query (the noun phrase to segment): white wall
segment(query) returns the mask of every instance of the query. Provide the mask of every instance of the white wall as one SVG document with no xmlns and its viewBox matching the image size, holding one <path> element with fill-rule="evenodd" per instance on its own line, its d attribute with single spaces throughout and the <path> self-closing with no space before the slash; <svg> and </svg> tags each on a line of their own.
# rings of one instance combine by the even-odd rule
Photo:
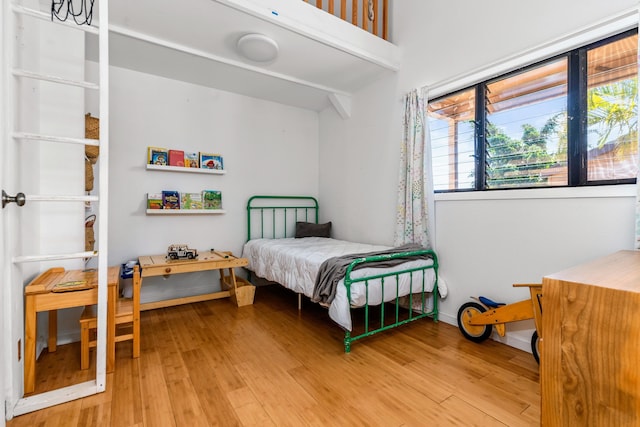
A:
<svg viewBox="0 0 640 427">
<path fill-rule="evenodd" d="M 230 250 L 239 255 L 246 237 L 246 201 L 253 194 L 318 194 L 318 115 L 314 112 L 120 68 L 112 67 L 110 74 L 110 154 L 109 265 L 116 265 L 143 255 L 164 254 L 170 243 L 186 243 L 199 250 Z M 222 190 L 224 215 L 146 216 L 146 193 L 170 190 L 198 192 L 205 189 Z M 148 146 L 218 153 L 223 155 L 226 175 L 215 175 L 146 171 L 145 166 Z M 211 272 L 145 279 L 142 291 L 142 302 L 210 291 L 206 286 L 207 279 L 218 285 L 217 274 Z M 89 100 L 90 111 L 99 116 L 96 108 Z M 94 73 L 96 64 L 89 62 L 86 66 Z"/>
<path fill-rule="evenodd" d="M 395 205 L 401 132 L 402 96 L 409 90 L 470 73 L 487 65 L 583 28 L 637 5 L 634 0 L 598 1 L 567 1 L 513 2 L 509 0 L 434 2 L 407 0 L 392 3 L 392 41 L 404 50 L 401 69 L 395 76 L 379 81 L 354 96 L 352 117 L 344 122 L 330 108 L 320 114 L 320 192 L 322 220 L 333 220 L 337 237 L 392 245 L 395 220 Z M 543 276 L 617 250 L 633 248 L 634 206 L 633 188 L 618 188 L 582 189 L 540 190 L 534 194 L 517 191 L 494 193 L 492 198 L 476 193 L 469 196 L 441 196 L 436 203 L 436 242 L 441 265 L 441 276 L 447 279 L 451 294 L 441 304 L 441 320 L 454 324 L 459 306 L 473 295 L 484 295 L 507 303 L 529 298 L 524 290 L 511 288 L 512 283 L 540 282 Z M 508 325 L 507 343 L 528 350 L 533 322 Z"/>
<path fill-rule="evenodd" d="M 398 171 L 399 137 L 396 137 L 388 119 L 396 115 L 395 95 L 394 87 L 387 81 L 376 84 L 354 97 L 352 108 L 354 113 L 350 119 L 343 121 L 332 108 L 321 112 L 320 143 L 320 220 L 325 221 L 331 220 L 334 235 L 344 239 L 383 244 L 388 244 L 393 239 L 396 196 L 394 187 L 397 182 Z"/>
</svg>

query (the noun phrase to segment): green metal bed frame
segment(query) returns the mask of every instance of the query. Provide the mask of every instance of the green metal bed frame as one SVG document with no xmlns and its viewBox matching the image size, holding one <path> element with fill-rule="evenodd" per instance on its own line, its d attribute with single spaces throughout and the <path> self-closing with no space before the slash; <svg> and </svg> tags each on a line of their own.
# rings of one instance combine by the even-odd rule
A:
<svg viewBox="0 0 640 427">
<path fill-rule="evenodd" d="M 368 288 L 369 281 L 380 279 L 382 295 L 384 295 L 385 278 L 395 278 L 396 297 L 393 302 L 389 301 L 380 305 L 380 318 L 377 327 L 372 326 L 370 316 L 373 314 L 369 304 L 367 290 L 365 306 L 359 308 L 364 309 L 364 332 L 353 335 L 351 331 L 345 330 L 344 345 L 345 353 L 350 353 L 351 345 L 354 341 L 430 316 L 436 323 L 438 319 L 438 261 L 435 252 L 426 249 L 422 250 L 361 258 L 352 261 L 346 271 L 344 282 L 349 302 L 351 299 L 351 285 L 362 282 Z M 312 196 L 271 196 L 257 195 L 250 198 L 247 203 L 247 218 L 248 240 L 255 238 L 286 238 L 295 236 L 295 222 L 301 221 L 318 223 L 318 201 Z M 352 278 L 352 272 L 357 265 L 404 257 L 414 255 L 428 255 L 434 261 L 431 265 L 357 278 Z M 399 276 L 410 274 L 410 288 L 413 289 L 413 279 L 422 276 L 422 293 L 408 295 L 408 307 L 414 307 L 414 298 L 419 298 L 420 310 L 407 309 L 404 316 L 400 316 L 402 306 L 398 288 Z M 435 282 L 431 291 L 433 304 L 431 310 L 427 309 L 428 291 L 425 290 L 425 272 L 430 269 L 434 270 Z M 387 323 L 385 308 L 387 304 L 393 304 L 393 322 Z"/>
</svg>

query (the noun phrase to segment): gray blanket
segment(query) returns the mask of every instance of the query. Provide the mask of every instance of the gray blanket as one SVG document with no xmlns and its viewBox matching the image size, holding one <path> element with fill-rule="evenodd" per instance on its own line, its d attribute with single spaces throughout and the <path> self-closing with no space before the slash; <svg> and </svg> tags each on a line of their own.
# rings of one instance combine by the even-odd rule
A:
<svg viewBox="0 0 640 427">
<path fill-rule="evenodd" d="M 422 250 L 426 248 L 414 243 L 407 244 L 383 251 L 355 254 L 350 254 L 342 256 L 330 258 L 323 262 L 320 267 L 315 282 L 312 301 L 323 304 L 330 304 L 334 299 L 338 282 L 345 276 L 347 268 L 352 261 L 361 258 L 382 255 L 388 255 L 403 252 Z M 431 258 L 426 254 L 387 259 L 380 261 L 356 264 L 353 270 L 364 268 L 384 268 L 391 267 L 411 260 Z"/>
</svg>

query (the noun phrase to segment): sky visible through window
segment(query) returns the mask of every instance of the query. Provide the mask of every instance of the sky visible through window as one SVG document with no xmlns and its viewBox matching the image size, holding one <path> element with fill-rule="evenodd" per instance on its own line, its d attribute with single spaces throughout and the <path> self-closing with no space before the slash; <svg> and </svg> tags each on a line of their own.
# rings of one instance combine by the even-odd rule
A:
<svg viewBox="0 0 640 427">
<path fill-rule="evenodd" d="M 514 139 L 521 139 L 523 134 L 523 124 L 529 124 L 540 130 L 554 115 L 566 113 L 566 97 L 562 96 L 543 101 L 494 113 L 488 116 L 488 120 L 498 126 L 505 134 Z M 451 163 L 449 157 L 449 130 L 447 121 L 431 116 L 429 120 L 432 149 L 434 184 L 435 189 L 447 189 L 449 185 L 449 175 Z M 474 126 L 472 120 L 457 122 L 457 151 L 458 158 L 457 189 L 473 189 L 475 164 L 474 157 Z M 547 151 L 549 155 L 557 154 L 560 138 L 557 133 L 548 139 L 547 146 Z"/>
</svg>

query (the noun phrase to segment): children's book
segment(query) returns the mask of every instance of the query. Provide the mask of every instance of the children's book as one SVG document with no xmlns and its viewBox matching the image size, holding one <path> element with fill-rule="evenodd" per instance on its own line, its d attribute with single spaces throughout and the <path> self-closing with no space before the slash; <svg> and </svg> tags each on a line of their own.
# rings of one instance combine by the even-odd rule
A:
<svg viewBox="0 0 640 427">
<path fill-rule="evenodd" d="M 169 150 L 169 165 L 172 166 L 176 166 L 183 167 L 185 166 L 184 159 L 184 151 L 180 150 Z"/>
<path fill-rule="evenodd" d="M 220 191 L 212 190 L 204 190 L 202 193 L 203 205 L 204 209 L 222 209 L 222 200 Z"/>
<path fill-rule="evenodd" d="M 164 190 L 166 191 L 162 191 L 162 197 L 163 209 L 180 209 L 180 195 L 178 191 L 170 191 Z"/>
<path fill-rule="evenodd" d="M 150 209 L 161 209 L 163 208 L 163 204 L 162 193 L 148 193 L 147 196 L 147 208 Z"/>
<path fill-rule="evenodd" d="M 168 165 L 169 159 L 169 152 L 166 148 L 152 147 L 148 147 L 148 163 L 156 165 Z"/>
<path fill-rule="evenodd" d="M 185 152 L 184 155 L 184 165 L 185 167 L 194 168 L 199 168 L 199 153 L 197 152 Z"/>
<path fill-rule="evenodd" d="M 201 193 L 181 193 L 181 209 L 203 209 L 203 202 Z"/>
<path fill-rule="evenodd" d="M 223 159 L 221 155 L 217 154 L 204 153 L 200 152 L 200 167 L 202 168 L 218 170 L 223 170 Z"/>
</svg>

